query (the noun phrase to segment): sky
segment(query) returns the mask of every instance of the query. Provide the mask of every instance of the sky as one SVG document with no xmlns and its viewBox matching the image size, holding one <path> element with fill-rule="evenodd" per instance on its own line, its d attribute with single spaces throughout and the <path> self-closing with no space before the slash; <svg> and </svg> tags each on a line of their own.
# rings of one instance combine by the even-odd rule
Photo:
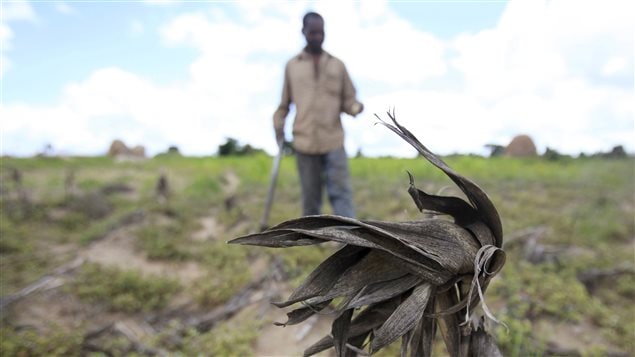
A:
<svg viewBox="0 0 635 357">
<path fill-rule="evenodd" d="M 49 144 L 58 155 L 104 155 L 115 138 L 130 146 L 143 145 L 151 157 L 176 145 L 184 155 L 211 156 L 228 137 L 273 153 L 276 149 L 271 117 L 280 100 L 284 64 L 302 49 L 301 18 L 308 11 L 318 11 L 325 19 L 325 50 L 344 61 L 366 110 L 355 118 L 342 114 L 348 154 L 414 157 L 414 150 L 377 122 L 389 110 L 432 151 L 442 155 L 457 153 L 489 154 L 486 144 L 507 145 L 515 135 L 530 134 L 541 154 L 547 147 L 565 154 L 605 152 L 620 144 L 629 152 L 635 152 L 635 106 L 634 64 L 635 2 L 627 0 L 400 1 L 257 1 L 186 1 L 0 0 L 0 155 L 30 156 L 41 152 Z M 286 134 L 290 140 L 293 110 L 287 119 Z"/>
</svg>

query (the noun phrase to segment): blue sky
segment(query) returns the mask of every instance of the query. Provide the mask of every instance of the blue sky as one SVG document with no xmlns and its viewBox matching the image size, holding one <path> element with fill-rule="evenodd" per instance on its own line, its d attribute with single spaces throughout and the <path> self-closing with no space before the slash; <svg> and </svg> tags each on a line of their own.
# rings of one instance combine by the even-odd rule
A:
<svg viewBox="0 0 635 357">
<path fill-rule="evenodd" d="M 628 1 L 575 1 L 563 0 L 364 2 L 340 1 L 24 1 L 0 0 L 1 99 L 0 108 L 1 131 L 0 154 L 29 156 L 50 143 L 58 154 L 98 155 L 106 152 L 111 141 L 120 138 L 130 146 L 143 145 L 151 156 L 176 144 L 187 155 L 211 155 L 228 136 L 272 152 L 275 146 L 270 119 L 279 99 L 284 62 L 302 48 L 301 17 L 308 9 L 323 13 L 326 21 L 325 49 L 344 60 L 367 110 L 355 119 L 343 115 L 347 150 L 353 155 L 359 148 L 367 155 L 413 156 L 415 152 L 385 129 L 375 125 L 375 115 L 394 107 L 399 119 L 436 153 L 487 153 L 484 144 L 506 144 L 517 134 L 531 134 L 541 152 L 548 146 L 564 153 L 606 151 L 620 144 L 635 152 L 633 51 L 633 5 Z M 287 126 L 288 137 L 293 118 L 289 116 Z"/>
</svg>

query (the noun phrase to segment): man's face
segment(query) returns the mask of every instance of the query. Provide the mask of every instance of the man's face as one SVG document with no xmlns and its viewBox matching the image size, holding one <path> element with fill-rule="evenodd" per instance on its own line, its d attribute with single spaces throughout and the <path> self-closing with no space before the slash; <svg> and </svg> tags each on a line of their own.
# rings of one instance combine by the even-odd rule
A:
<svg viewBox="0 0 635 357">
<path fill-rule="evenodd" d="M 320 53 L 322 49 L 322 44 L 324 40 L 324 23 L 322 19 L 315 17 L 311 17 L 306 20 L 306 25 L 303 29 L 303 33 L 307 42 L 307 47 L 311 53 Z"/>
</svg>

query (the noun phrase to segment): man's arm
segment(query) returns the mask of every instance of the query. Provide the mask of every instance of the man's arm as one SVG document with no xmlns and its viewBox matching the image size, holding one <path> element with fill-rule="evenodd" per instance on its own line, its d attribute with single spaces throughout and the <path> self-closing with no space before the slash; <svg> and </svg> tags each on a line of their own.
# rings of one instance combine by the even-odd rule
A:
<svg viewBox="0 0 635 357">
<path fill-rule="evenodd" d="M 344 69 L 343 76 L 342 102 L 342 106 L 341 111 L 342 111 L 352 116 L 356 116 L 363 111 L 363 104 L 357 100 L 356 95 L 356 90 L 348 73 L 345 67 Z"/>
<path fill-rule="evenodd" d="M 280 103 L 274 114 L 273 119 L 274 130 L 277 141 L 279 145 L 284 139 L 284 127 L 287 115 L 288 115 L 291 98 L 290 87 L 288 75 L 288 63 L 285 67 L 284 79 L 283 84 L 282 94 Z"/>
</svg>

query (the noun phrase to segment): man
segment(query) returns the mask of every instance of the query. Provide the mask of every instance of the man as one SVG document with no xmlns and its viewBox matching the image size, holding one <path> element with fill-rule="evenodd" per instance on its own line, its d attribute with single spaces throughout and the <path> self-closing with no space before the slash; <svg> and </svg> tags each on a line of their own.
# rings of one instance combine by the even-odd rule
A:
<svg viewBox="0 0 635 357">
<path fill-rule="evenodd" d="M 349 173 L 347 157 L 344 147 L 344 134 L 340 118 L 341 111 L 353 116 L 362 112 L 364 106 L 356 98 L 356 91 L 342 61 L 321 49 L 324 38 L 324 21 L 321 15 L 310 11 L 304 16 L 302 32 L 306 40 L 307 45 L 300 53 L 287 62 L 285 69 L 282 98 L 273 118 L 276 137 L 279 144 L 284 140 L 284 126 L 291 102 L 295 103 L 296 115 L 293 127 L 293 144 L 295 151 L 302 192 L 303 215 L 315 215 L 321 213 L 322 197 L 322 187 L 325 185 L 334 214 L 349 217 L 355 217 Z"/>
</svg>

